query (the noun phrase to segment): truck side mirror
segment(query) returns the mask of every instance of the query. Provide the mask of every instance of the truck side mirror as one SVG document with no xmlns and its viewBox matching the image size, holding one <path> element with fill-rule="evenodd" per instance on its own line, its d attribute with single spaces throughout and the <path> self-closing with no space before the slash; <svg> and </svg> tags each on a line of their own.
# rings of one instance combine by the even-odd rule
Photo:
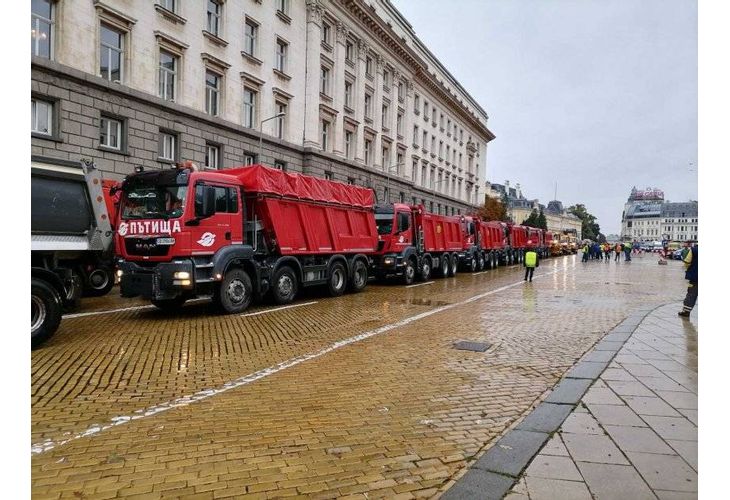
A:
<svg viewBox="0 0 730 500">
<path fill-rule="evenodd" d="M 211 186 L 203 186 L 202 201 L 201 205 L 197 207 L 196 216 L 200 218 L 206 218 L 211 216 L 215 214 L 216 200 L 216 195 L 215 188 Z"/>
</svg>

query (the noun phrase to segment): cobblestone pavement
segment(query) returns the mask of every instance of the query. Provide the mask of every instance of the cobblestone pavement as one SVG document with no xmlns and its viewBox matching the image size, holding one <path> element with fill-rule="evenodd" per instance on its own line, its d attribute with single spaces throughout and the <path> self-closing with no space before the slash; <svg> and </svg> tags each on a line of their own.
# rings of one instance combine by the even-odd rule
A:
<svg viewBox="0 0 730 500">
<path fill-rule="evenodd" d="M 689 321 L 676 317 L 681 304 L 673 304 L 657 309 L 644 320 L 557 432 L 535 458 L 505 500 L 602 499 L 697 499 L 697 388 L 697 326 L 695 313 Z"/>
<path fill-rule="evenodd" d="M 370 285 L 364 293 L 332 299 L 313 291 L 285 310 L 264 304 L 238 316 L 215 316 L 204 302 L 193 303 L 174 315 L 165 315 L 141 302 L 109 297 L 86 301 L 80 313 L 65 318 L 49 344 L 32 353 L 32 492 L 36 498 L 188 497 L 213 498 L 247 495 L 262 498 L 293 496 L 320 498 L 432 497 L 447 488 L 465 467 L 528 411 L 595 342 L 637 307 L 680 300 L 686 290 L 680 263 L 659 267 L 651 256 L 628 263 L 579 262 L 576 255 L 543 261 L 532 284 L 523 283 L 520 267 L 502 268 L 406 288 L 396 284 Z M 487 341 L 492 347 L 481 353 L 453 349 L 457 340 Z"/>
</svg>

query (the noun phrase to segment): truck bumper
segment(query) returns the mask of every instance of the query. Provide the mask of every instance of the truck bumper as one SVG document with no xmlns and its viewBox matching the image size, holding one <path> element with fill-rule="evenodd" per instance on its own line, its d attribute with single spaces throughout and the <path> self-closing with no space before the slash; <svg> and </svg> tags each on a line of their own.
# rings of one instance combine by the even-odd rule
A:
<svg viewBox="0 0 730 500">
<path fill-rule="evenodd" d="M 405 262 L 402 255 L 398 254 L 386 254 L 381 256 L 373 257 L 371 267 L 375 274 L 388 275 L 397 274 L 401 274 L 405 266 Z"/>
<path fill-rule="evenodd" d="M 191 260 L 181 260 L 167 263 L 160 263 L 152 267 L 141 266 L 133 262 L 121 261 L 118 266 L 122 273 L 120 279 L 120 292 L 122 297 L 141 297 L 150 300 L 158 300 L 173 299 L 181 295 L 188 294 L 195 288 L 194 266 Z M 182 273 L 187 273 L 187 278 Z"/>
</svg>

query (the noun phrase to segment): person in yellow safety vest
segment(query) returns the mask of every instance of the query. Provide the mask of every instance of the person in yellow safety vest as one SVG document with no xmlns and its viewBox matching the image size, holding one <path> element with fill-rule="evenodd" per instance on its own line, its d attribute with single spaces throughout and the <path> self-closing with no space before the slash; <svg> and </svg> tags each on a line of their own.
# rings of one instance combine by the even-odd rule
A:
<svg viewBox="0 0 730 500">
<path fill-rule="evenodd" d="M 524 264 L 526 269 L 524 281 L 528 281 L 529 276 L 529 282 L 532 282 L 533 274 L 536 267 L 539 267 L 539 258 L 537 252 L 533 249 L 531 249 L 526 252 L 524 260 Z M 532 241 L 528 241 L 528 245 L 530 245 Z"/>
</svg>

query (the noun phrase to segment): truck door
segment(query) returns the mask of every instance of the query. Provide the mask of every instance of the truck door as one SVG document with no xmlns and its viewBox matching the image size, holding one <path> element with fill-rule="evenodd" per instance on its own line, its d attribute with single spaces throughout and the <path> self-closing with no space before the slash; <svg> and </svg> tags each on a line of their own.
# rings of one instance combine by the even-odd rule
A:
<svg viewBox="0 0 730 500">
<path fill-rule="evenodd" d="M 397 226 L 396 233 L 395 249 L 400 252 L 405 248 L 412 245 L 414 241 L 412 227 L 413 227 L 412 220 L 412 216 L 411 212 L 403 211 L 398 211 L 396 219 Z"/>
<path fill-rule="evenodd" d="M 231 244 L 235 237 L 235 241 L 242 241 L 240 218 L 235 214 L 239 213 L 239 198 L 237 188 L 219 185 L 211 185 L 215 190 L 215 214 L 209 217 L 201 219 L 198 225 L 191 228 L 191 246 L 193 255 L 214 254 L 218 249 Z M 203 200 L 203 190 L 204 184 L 198 183 L 195 189 L 195 210 L 197 216 L 201 211 Z"/>
</svg>

